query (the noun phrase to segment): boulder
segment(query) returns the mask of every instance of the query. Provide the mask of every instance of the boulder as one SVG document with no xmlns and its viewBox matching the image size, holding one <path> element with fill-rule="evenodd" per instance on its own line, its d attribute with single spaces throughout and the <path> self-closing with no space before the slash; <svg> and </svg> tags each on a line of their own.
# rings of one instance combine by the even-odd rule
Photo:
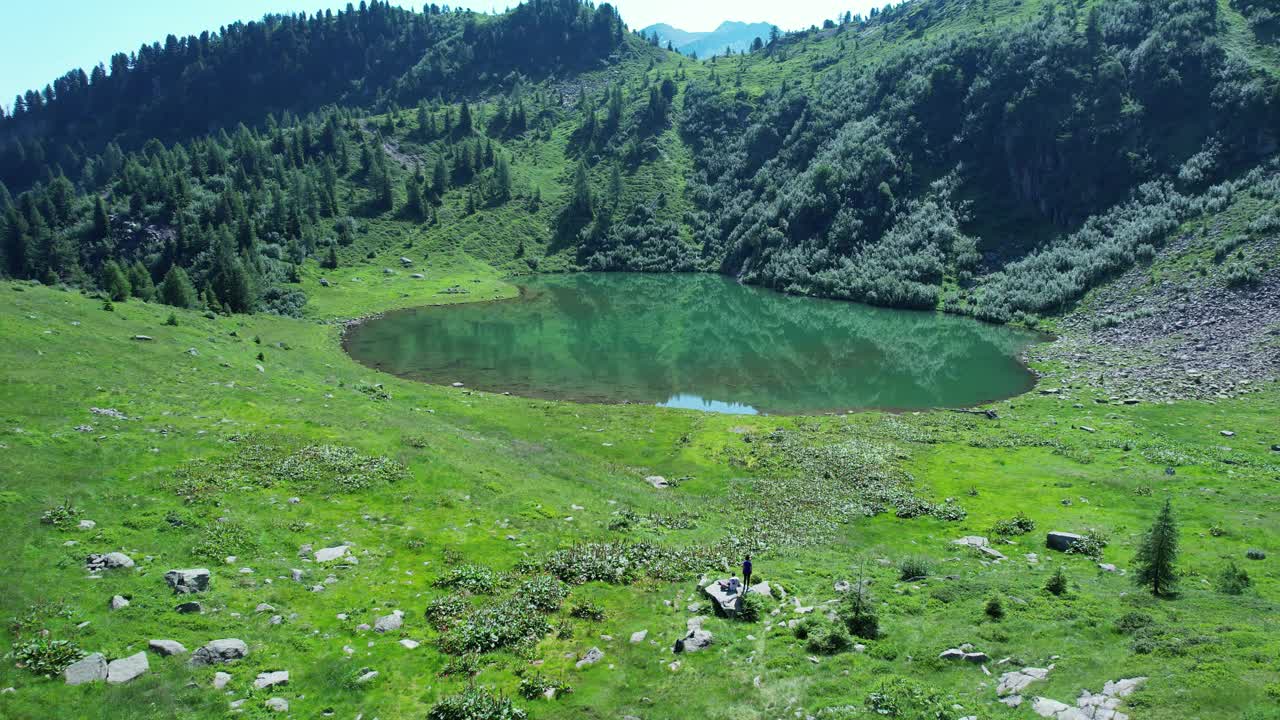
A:
<svg viewBox="0 0 1280 720">
<path fill-rule="evenodd" d="M 1077 543 L 1085 538 L 1081 535 L 1067 532 L 1057 531 L 1052 531 L 1047 534 L 1046 544 L 1050 549 L 1065 552 L 1072 548 Z"/>
<path fill-rule="evenodd" d="M 977 651 L 972 652 L 968 652 L 963 655 L 963 660 L 970 663 L 977 664 L 984 664 L 990 661 L 989 656 L 985 653 Z"/>
<path fill-rule="evenodd" d="M 696 652 L 704 649 L 710 646 L 713 642 L 713 636 L 711 632 L 702 629 L 699 627 L 695 629 L 690 629 L 686 636 L 676 641 L 673 651 L 677 653 L 688 652 Z"/>
<path fill-rule="evenodd" d="M 165 574 L 164 579 L 175 594 L 188 594 L 202 592 L 208 588 L 210 581 L 210 570 L 202 568 L 180 569 L 171 570 Z"/>
<path fill-rule="evenodd" d="M 397 630 L 401 628 L 403 624 L 403 617 L 404 613 L 396 609 L 392 614 L 378 618 L 375 622 L 373 629 L 377 632 L 383 633 Z"/>
<path fill-rule="evenodd" d="M 647 637 L 647 630 L 642 630 L 634 633 L 630 636 L 630 643 L 637 644 L 643 642 Z"/>
<path fill-rule="evenodd" d="M 713 607 L 717 614 L 729 617 L 735 616 L 745 589 L 737 578 L 710 582 L 703 588 L 703 592 L 710 598 Z"/>
<path fill-rule="evenodd" d="M 604 658 L 604 653 L 597 647 L 592 647 L 584 656 L 575 663 L 575 668 L 580 669 L 586 666 L 595 664 Z"/>
<path fill-rule="evenodd" d="M 965 655 L 965 651 L 955 648 L 945 650 L 939 654 L 939 659 L 944 660 L 955 661 L 964 659 Z"/>
<path fill-rule="evenodd" d="M 188 652 L 184 645 L 172 640 L 160 639 L 154 639 L 149 641 L 148 647 L 151 651 L 163 656 L 171 656 L 185 654 Z"/>
<path fill-rule="evenodd" d="M 316 562 L 329 562 L 340 559 L 348 555 L 349 546 L 345 545 L 341 545 L 333 547 L 320 549 L 314 553 Z"/>
<path fill-rule="evenodd" d="M 1039 668 L 1028 667 L 1021 670 L 1004 673 L 1001 677 L 997 687 L 997 695 L 1001 697 L 1020 694 L 1028 686 L 1033 682 L 1045 680 L 1050 670 Z"/>
<path fill-rule="evenodd" d="M 128 599 L 119 595 L 112 596 L 110 603 L 110 608 L 113 610 L 119 610 L 129 606 L 130 604 Z"/>
<path fill-rule="evenodd" d="M 281 698 L 272 697 L 265 701 L 265 706 L 269 711 L 280 713 L 289 711 L 289 705 L 287 701 Z"/>
<path fill-rule="evenodd" d="M 664 477 L 655 475 L 646 477 L 646 481 L 655 488 L 660 489 L 664 489 L 670 487 L 669 482 Z"/>
<path fill-rule="evenodd" d="M 241 640 L 233 638 L 212 641 L 195 651 L 191 659 L 191 664 L 199 666 L 203 665 L 220 664 L 242 659 L 248 655 L 247 645 Z"/>
<path fill-rule="evenodd" d="M 400 640 L 398 643 L 407 649 L 413 650 L 419 647 L 420 643 L 416 641 L 411 639 L 406 638 Z"/>
<path fill-rule="evenodd" d="M 987 538 L 982 536 L 966 536 L 954 541 L 954 544 L 960 545 L 972 548 L 983 554 L 996 560 L 1005 560 L 1006 558 L 1003 554 L 991 547 Z"/>
<path fill-rule="evenodd" d="M 180 614 L 203 614 L 203 607 L 201 603 L 192 601 L 180 604 L 174 610 Z"/>
<path fill-rule="evenodd" d="M 106 680 L 108 673 L 108 665 L 102 653 L 94 653 L 66 667 L 64 671 L 66 685 L 77 685 Z"/>
<path fill-rule="evenodd" d="M 232 678 L 230 674 L 223 672 L 216 672 L 214 676 L 213 687 L 220 690 L 225 688 Z"/>
<path fill-rule="evenodd" d="M 86 559 L 86 569 L 92 572 L 96 572 L 102 570 L 126 568 L 134 567 L 135 563 L 129 556 L 119 552 L 113 552 L 105 554 L 91 554 Z"/>
<path fill-rule="evenodd" d="M 275 671 L 270 672 L 259 673 L 254 682 L 254 688 L 261 689 L 289 683 L 289 671 Z"/>
<path fill-rule="evenodd" d="M 134 655 L 112 661 L 107 665 L 107 683 L 118 684 L 128 682 L 145 673 L 150 669 L 146 652 L 140 652 Z"/>
<path fill-rule="evenodd" d="M 93 530 L 96 526 L 96 522 L 92 520 L 85 519 L 78 522 L 78 528 L 82 530 Z"/>
</svg>

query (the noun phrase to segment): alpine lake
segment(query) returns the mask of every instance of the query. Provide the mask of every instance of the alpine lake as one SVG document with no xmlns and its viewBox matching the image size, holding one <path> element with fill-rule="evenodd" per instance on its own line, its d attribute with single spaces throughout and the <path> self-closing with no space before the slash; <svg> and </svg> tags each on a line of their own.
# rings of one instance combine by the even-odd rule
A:
<svg viewBox="0 0 1280 720">
<path fill-rule="evenodd" d="M 1037 333 L 939 313 L 887 309 L 840 301 L 792 296 L 740 284 L 724 276 L 705 274 L 581 273 L 520 278 L 518 299 L 425 307 L 393 312 L 350 326 L 344 338 L 345 349 L 358 361 L 371 368 L 420 381 L 534 398 L 596 403 L 641 403 L 722 413 L 800 415 L 879 409 L 900 411 L 972 406 L 1024 393 L 1035 385 L 1035 376 L 1019 359 L 1024 350 L 1045 338 Z"/>
</svg>

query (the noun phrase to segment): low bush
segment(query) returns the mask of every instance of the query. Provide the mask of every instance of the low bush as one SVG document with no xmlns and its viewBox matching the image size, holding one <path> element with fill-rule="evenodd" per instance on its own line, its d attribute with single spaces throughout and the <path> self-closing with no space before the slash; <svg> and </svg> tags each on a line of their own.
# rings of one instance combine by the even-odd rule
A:
<svg viewBox="0 0 1280 720">
<path fill-rule="evenodd" d="M 1219 574 L 1217 585 L 1220 592 L 1230 595 L 1242 595 L 1251 585 L 1251 580 L 1247 572 L 1237 566 L 1234 562 L 1230 562 Z"/>
<path fill-rule="evenodd" d="M 962 715 L 953 699 L 946 696 L 936 689 L 914 681 L 899 677 L 892 677 L 882 681 L 866 698 L 865 705 L 874 715 L 904 719 L 955 720 Z"/>
<path fill-rule="evenodd" d="M 425 616 L 429 623 L 438 630 L 442 631 L 446 629 L 457 619 L 464 615 L 470 607 L 466 601 L 455 595 L 447 595 L 431 601 L 427 606 Z"/>
<path fill-rule="evenodd" d="M 1023 513 L 1019 512 L 1012 518 L 1005 520 L 998 521 L 991 529 L 991 534 L 1002 537 L 1022 536 L 1035 530 L 1036 525 L 1035 522 Z"/>
<path fill-rule="evenodd" d="M 247 529 L 241 524 L 234 522 L 212 522 L 204 528 L 191 550 L 192 555 L 209 560 L 221 561 L 228 556 L 247 554 L 256 547 L 256 543 Z"/>
<path fill-rule="evenodd" d="M 66 667 L 84 657 L 85 653 L 74 643 L 64 640 L 52 640 L 46 637 L 38 637 L 29 641 L 14 645 L 12 654 L 17 667 L 24 668 L 37 675 L 53 678 L 58 676 Z"/>
<path fill-rule="evenodd" d="M 984 614 L 993 621 L 998 621 L 1003 619 L 1006 613 L 1004 608 L 1002 598 L 998 595 L 992 595 L 986 602 L 984 606 Z"/>
<path fill-rule="evenodd" d="M 536 642 L 547 635 L 551 628 L 546 616 L 518 600 L 507 600 L 478 608 L 459 620 L 440 638 L 441 649 L 448 654 L 459 655 L 470 653 L 483 653 L 505 648 L 510 648 Z"/>
<path fill-rule="evenodd" d="M 569 613 L 571 617 L 597 622 L 603 621 L 606 617 L 606 612 L 602 606 L 588 601 L 575 604 L 571 609 Z"/>
<path fill-rule="evenodd" d="M 531 608 L 540 612 L 548 613 L 558 611 L 568 594 L 568 587 L 556 578 L 548 576 L 542 576 L 523 582 L 516 591 L 516 599 L 523 602 Z"/>
<path fill-rule="evenodd" d="M 843 652 L 852 647 L 852 640 L 844 629 L 834 624 L 823 624 L 810 631 L 806 643 L 807 650 L 812 653 L 831 655 Z"/>
<path fill-rule="evenodd" d="M 551 679 L 539 673 L 533 673 L 522 678 L 519 684 L 518 692 L 524 699 L 537 699 L 545 696 L 550 689 L 556 696 L 572 692 L 572 687 L 565 682 Z"/>
<path fill-rule="evenodd" d="M 763 594 L 752 592 L 748 592 L 742 599 L 737 610 L 735 617 L 738 620 L 744 622 L 757 622 L 767 614 L 768 610 L 768 602 Z"/>
<path fill-rule="evenodd" d="M 524 720 L 527 716 L 523 710 L 515 707 L 509 699 L 478 686 L 471 686 L 460 693 L 445 697 L 432 707 L 427 716 L 428 720 Z"/>
<path fill-rule="evenodd" d="M 460 590 L 474 594 L 487 595 L 495 594 L 499 587 L 499 580 L 496 573 L 486 566 L 471 564 L 465 564 L 450 568 L 449 572 L 434 582 L 436 587 Z"/>
<path fill-rule="evenodd" d="M 926 577 L 930 574 L 931 567 L 929 562 L 926 558 L 916 556 L 902 559 L 899 564 L 899 578 L 903 581 L 907 581 Z"/>
<path fill-rule="evenodd" d="M 1047 581 L 1045 585 L 1045 589 L 1052 594 L 1056 596 L 1061 596 L 1067 593 L 1069 589 L 1069 583 L 1065 573 L 1062 567 L 1058 567 L 1054 573 Z"/>
<path fill-rule="evenodd" d="M 1101 558 L 1105 549 L 1109 543 L 1109 538 L 1102 532 L 1095 530 L 1091 530 L 1076 541 L 1066 550 L 1067 554 L 1079 554 L 1087 556 L 1096 560 Z"/>
<path fill-rule="evenodd" d="M 1120 617 L 1116 622 L 1115 627 L 1118 632 L 1124 634 L 1133 634 L 1145 628 L 1151 627 L 1155 622 L 1154 618 L 1149 614 L 1137 611 L 1132 611 Z"/>
<path fill-rule="evenodd" d="M 51 525 L 57 528 L 62 529 L 70 527 L 78 522 L 81 511 L 73 506 L 69 500 L 61 504 L 45 511 L 40 518 L 41 524 Z"/>
</svg>

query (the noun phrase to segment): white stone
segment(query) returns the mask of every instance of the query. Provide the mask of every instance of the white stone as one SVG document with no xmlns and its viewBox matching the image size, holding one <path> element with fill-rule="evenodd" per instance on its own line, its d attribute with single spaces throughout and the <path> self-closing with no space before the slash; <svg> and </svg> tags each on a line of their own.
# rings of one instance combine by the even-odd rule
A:
<svg viewBox="0 0 1280 720">
<path fill-rule="evenodd" d="M 254 682 L 254 687 L 260 689 L 289 683 L 289 671 L 274 671 L 270 672 L 259 673 Z"/>
<path fill-rule="evenodd" d="M 289 705 L 287 701 L 281 698 L 272 697 L 265 702 L 265 707 L 272 712 L 287 712 L 289 709 Z"/>
<path fill-rule="evenodd" d="M 100 653 L 94 653 L 68 666 L 64 671 L 65 682 L 69 685 L 77 685 L 105 680 L 108 674 L 108 666 L 104 656 Z"/>
<path fill-rule="evenodd" d="M 327 548 L 323 548 L 315 552 L 315 560 L 318 562 L 328 562 L 342 558 L 348 555 L 349 547 L 344 545 Z"/>
<path fill-rule="evenodd" d="M 107 683 L 118 684 L 128 682 L 145 673 L 149 670 L 149 662 L 145 652 L 140 652 L 134 655 L 112 661 L 107 666 L 108 673 L 107 678 Z"/>
</svg>

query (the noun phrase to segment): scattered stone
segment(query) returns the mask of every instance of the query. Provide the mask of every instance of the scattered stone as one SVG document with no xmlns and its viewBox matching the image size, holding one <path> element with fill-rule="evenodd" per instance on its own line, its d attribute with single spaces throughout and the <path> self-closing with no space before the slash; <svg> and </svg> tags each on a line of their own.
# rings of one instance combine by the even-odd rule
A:
<svg viewBox="0 0 1280 720">
<path fill-rule="evenodd" d="M 1072 548 L 1077 543 L 1085 538 L 1081 535 L 1072 533 L 1057 531 L 1052 531 L 1047 534 L 1046 544 L 1050 549 L 1065 552 Z"/>
<path fill-rule="evenodd" d="M 134 655 L 112 661 L 107 665 L 107 683 L 118 684 L 128 682 L 145 673 L 150 669 L 146 652 L 140 652 Z"/>
<path fill-rule="evenodd" d="M 1007 559 L 1003 554 L 991 547 L 987 538 L 982 536 L 966 536 L 954 541 L 955 544 L 972 548 L 987 556 L 999 561 Z"/>
<path fill-rule="evenodd" d="M 939 654 L 939 659 L 944 660 L 962 660 L 965 655 L 965 651 L 955 648 L 945 650 Z"/>
<path fill-rule="evenodd" d="M 265 701 L 265 707 L 272 712 L 287 712 L 289 709 L 289 705 L 287 701 L 281 698 L 272 697 Z"/>
<path fill-rule="evenodd" d="M 330 287 L 330 284 L 328 280 L 324 278 L 320 278 L 319 280 L 319 284 L 323 287 L 328 288 L 326 287 Z"/>
<path fill-rule="evenodd" d="M 425 279 L 425 275 L 421 273 L 413 273 L 411 276 L 412 279 Z"/>
<path fill-rule="evenodd" d="M 135 563 L 129 556 L 119 552 L 113 552 L 105 554 L 92 554 L 87 557 L 86 562 L 86 569 L 92 572 L 97 572 L 103 570 L 112 569 L 129 568 L 134 567 Z"/>
<path fill-rule="evenodd" d="M 377 632 L 383 633 L 400 629 L 403 624 L 403 617 L 404 613 L 399 610 L 395 610 L 392 614 L 378 618 L 375 622 L 373 629 Z"/>
<path fill-rule="evenodd" d="M 1102 571 L 1110 573 L 1115 573 L 1119 571 L 1116 565 L 1107 563 L 1099 563 L 1098 566 Z"/>
<path fill-rule="evenodd" d="M 64 671 L 66 685 L 78 685 L 106 680 L 108 675 L 108 665 L 102 653 L 94 653 L 68 666 Z"/>
<path fill-rule="evenodd" d="M 177 569 L 167 572 L 164 577 L 166 582 L 176 594 L 189 594 L 202 592 L 208 588 L 210 580 L 210 570 L 202 568 L 193 569 Z"/>
<path fill-rule="evenodd" d="M 348 556 L 349 546 L 344 545 L 327 548 L 323 548 L 315 552 L 315 560 L 322 563 L 329 562 L 343 558 Z"/>
<path fill-rule="evenodd" d="M 96 526 L 96 522 L 92 520 L 85 519 L 78 522 L 78 528 L 82 530 L 93 530 Z"/>
<path fill-rule="evenodd" d="M 657 489 L 662 489 L 669 488 L 670 484 L 664 477 L 655 475 L 646 477 L 645 480 L 652 486 Z"/>
<path fill-rule="evenodd" d="M 702 630 L 700 624 L 695 628 L 690 628 L 686 636 L 676 641 L 673 651 L 676 653 L 700 651 L 710 646 L 713 642 L 713 635 L 710 631 Z"/>
<path fill-rule="evenodd" d="M 399 640 L 399 644 L 400 644 L 407 649 L 413 650 L 419 647 L 420 643 L 411 639 L 406 639 Z"/>
<path fill-rule="evenodd" d="M 189 651 L 182 644 L 172 640 L 160 639 L 154 639 L 149 641 L 148 647 L 152 651 L 163 657 L 185 654 Z"/>
<path fill-rule="evenodd" d="M 255 612 L 259 613 L 270 612 L 276 610 L 273 606 L 267 603 L 259 603 L 255 608 Z"/>
<path fill-rule="evenodd" d="M 193 601 L 180 604 L 174 609 L 180 614 L 203 614 L 203 607 L 201 603 Z"/>
<path fill-rule="evenodd" d="M 359 676 L 356 681 L 359 684 L 366 684 L 378 677 L 379 672 L 370 670 Z"/>
<path fill-rule="evenodd" d="M 630 636 L 630 643 L 637 644 L 643 642 L 647 637 L 647 629 L 645 630 L 637 631 Z"/>
<path fill-rule="evenodd" d="M 981 652 L 968 652 L 963 655 L 963 661 L 975 664 L 983 664 L 989 662 L 990 660 L 989 656 L 985 653 Z"/>
<path fill-rule="evenodd" d="M 116 595 L 111 598 L 110 605 L 111 610 L 119 610 L 129 606 L 130 604 L 128 599 L 120 595 Z"/>
<path fill-rule="evenodd" d="M 150 336 L 144 335 L 135 335 L 132 340 L 143 342 L 149 342 L 154 340 L 154 338 Z"/>
<path fill-rule="evenodd" d="M 220 671 L 215 673 L 213 683 L 213 687 L 220 690 L 225 688 L 227 684 L 231 681 L 232 677 L 230 674 Z"/>
<path fill-rule="evenodd" d="M 1230 438 L 1235 436 L 1235 432 L 1227 430 L 1224 430 L 1219 433 L 1224 437 Z"/>
<path fill-rule="evenodd" d="M 291 569 L 291 577 L 293 581 L 297 582 L 301 582 L 303 578 L 304 572 L 300 569 Z"/>
<path fill-rule="evenodd" d="M 1080 426 L 1080 430 L 1090 433 L 1096 433 L 1096 429 L 1092 427 L 1086 426 Z"/>
<path fill-rule="evenodd" d="M 254 682 L 254 688 L 261 689 L 289 683 L 289 671 L 273 671 L 258 674 Z"/>
<path fill-rule="evenodd" d="M 191 664 L 199 666 L 201 665 L 220 664 L 242 659 L 248 655 L 247 645 L 241 640 L 233 638 L 215 640 L 196 650 L 191 659 Z"/>
<path fill-rule="evenodd" d="M 604 653 L 597 647 L 592 647 L 584 656 L 575 663 L 575 668 L 580 669 L 586 666 L 595 664 L 604 658 Z"/>
<path fill-rule="evenodd" d="M 1001 697 L 1020 694 L 1028 686 L 1032 683 L 1046 679 L 1051 669 L 1028 667 L 1020 670 L 1004 673 L 1001 677 L 997 687 L 997 695 Z"/>
</svg>

